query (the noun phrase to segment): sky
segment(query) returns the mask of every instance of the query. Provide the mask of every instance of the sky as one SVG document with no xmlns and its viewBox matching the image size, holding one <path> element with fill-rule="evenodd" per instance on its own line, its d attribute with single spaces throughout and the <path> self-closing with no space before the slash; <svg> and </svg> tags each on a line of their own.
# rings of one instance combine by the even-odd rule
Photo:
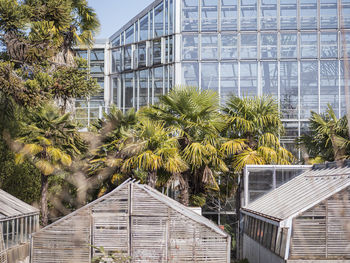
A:
<svg viewBox="0 0 350 263">
<path fill-rule="evenodd" d="M 108 38 L 118 30 L 147 6 L 155 0 L 128 0 L 124 1 L 118 0 L 88 0 L 89 6 L 95 9 L 101 24 L 100 32 L 96 36 L 96 38 Z"/>
</svg>

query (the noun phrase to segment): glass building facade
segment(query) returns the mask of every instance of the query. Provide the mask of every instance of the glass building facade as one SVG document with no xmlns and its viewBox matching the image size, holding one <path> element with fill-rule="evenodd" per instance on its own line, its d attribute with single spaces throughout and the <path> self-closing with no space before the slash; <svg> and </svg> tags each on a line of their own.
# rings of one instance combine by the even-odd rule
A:
<svg viewBox="0 0 350 263">
<path fill-rule="evenodd" d="M 123 110 L 134 107 L 138 109 L 143 106 L 157 102 L 158 96 L 166 93 L 175 85 L 188 85 L 218 91 L 222 105 L 231 93 L 241 96 L 272 95 L 278 102 L 286 130 L 285 135 L 281 138 L 287 148 L 298 154 L 293 146 L 295 138 L 308 129 L 307 121 L 310 116 L 310 111 L 323 112 L 329 103 L 339 117 L 345 114 L 344 61 L 350 54 L 350 0 L 157 0 L 110 38 L 110 64 L 111 100 Z"/>
</svg>

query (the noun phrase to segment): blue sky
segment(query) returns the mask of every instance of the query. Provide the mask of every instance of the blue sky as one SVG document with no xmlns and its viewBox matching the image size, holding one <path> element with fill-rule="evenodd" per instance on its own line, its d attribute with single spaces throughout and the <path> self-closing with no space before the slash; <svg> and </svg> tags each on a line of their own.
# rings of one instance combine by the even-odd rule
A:
<svg viewBox="0 0 350 263">
<path fill-rule="evenodd" d="M 89 5 L 96 11 L 100 21 L 101 25 L 100 33 L 97 36 L 97 38 L 108 38 L 125 24 L 132 18 L 155 0 L 128 0 L 124 1 L 118 0 L 88 0 Z"/>
</svg>

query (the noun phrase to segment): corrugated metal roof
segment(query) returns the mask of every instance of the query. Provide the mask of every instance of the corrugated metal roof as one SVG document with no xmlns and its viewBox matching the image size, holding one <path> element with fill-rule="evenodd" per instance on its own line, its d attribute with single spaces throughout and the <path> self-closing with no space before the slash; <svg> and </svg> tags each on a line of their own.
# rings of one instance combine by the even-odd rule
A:
<svg viewBox="0 0 350 263">
<path fill-rule="evenodd" d="M 314 166 L 312 170 L 306 172 L 300 175 L 276 189 L 258 199 L 247 206 L 242 208 L 243 213 L 245 211 L 267 218 L 277 221 L 282 221 L 295 216 L 314 206 L 338 192 L 350 186 L 350 168 L 347 162 L 344 166 L 337 166 L 333 163 L 329 164 L 324 166 Z"/>
<path fill-rule="evenodd" d="M 33 207 L 22 201 L 4 191 L 0 189 L 0 220 L 5 220 L 8 218 L 20 216 L 30 214 L 36 214 L 40 212 L 37 208 Z"/>
</svg>

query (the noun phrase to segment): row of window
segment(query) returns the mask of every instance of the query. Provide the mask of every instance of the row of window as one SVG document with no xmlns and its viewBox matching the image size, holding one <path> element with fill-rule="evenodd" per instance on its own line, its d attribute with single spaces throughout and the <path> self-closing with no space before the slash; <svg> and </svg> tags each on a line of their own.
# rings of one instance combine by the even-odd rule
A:
<svg viewBox="0 0 350 263">
<path fill-rule="evenodd" d="M 140 107 L 156 103 L 160 95 L 166 94 L 172 88 L 173 82 L 173 65 L 168 65 L 170 66 L 159 67 L 137 71 L 137 72 L 122 74 L 113 79 L 113 99 L 115 104 L 124 111 L 133 108 L 139 109 Z"/>
<path fill-rule="evenodd" d="M 310 111 L 321 112 L 325 111 L 329 102 L 339 117 L 345 114 L 344 65 L 342 61 L 317 60 L 313 61 L 308 60 L 306 61 L 279 61 L 244 62 L 198 63 L 182 63 L 182 83 L 186 85 L 201 87 L 201 89 L 211 89 L 219 92 L 222 103 L 231 94 L 243 96 L 272 95 L 278 100 L 283 119 L 308 119 L 310 116 Z M 343 109 L 342 113 L 339 109 Z"/>
<path fill-rule="evenodd" d="M 333 32 L 305 32 L 299 33 L 295 32 L 271 33 L 248 33 L 234 34 L 230 33 L 214 34 L 184 34 L 182 37 L 182 60 L 213 60 L 258 59 L 279 59 L 316 58 L 333 58 L 344 57 L 345 53 L 350 57 L 350 32 L 346 32 L 344 35 L 347 45 L 343 46 L 342 35 L 335 31 Z M 338 45 L 340 48 L 340 52 L 338 52 Z"/>
<path fill-rule="evenodd" d="M 137 20 L 134 24 L 117 36 L 112 40 L 112 45 L 113 47 L 125 45 L 154 38 L 160 37 L 165 35 L 169 35 L 173 33 L 173 18 L 174 20 L 173 11 L 174 6 L 173 4 L 173 0 L 163 0 L 163 1 L 141 18 Z"/>
<path fill-rule="evenodd" d="M 134 69 L 141 68 L 149 67 L 154 65 L 165 64 L 170 63 L 174 61 L 173 50 L 174 42 L 173 44 L 174 39 L 170 35 L 170 37 L 161 38 L 151 41 L 147 41 L 136 44 L 118 48 L 112 51 L 112 73 L 121 72 Z"/>
<path fill-rule="evenodd" d="M 341 27 L 346 28 L 350 28 L 350 0 L 317 0 L 289 0 L 285 1 L 271 0 L 182 0 L 182 31 L 202 31 L 249 30 L 304 29 L 329 28 L 336 28 Z M 341 9 L 341 19 L 338 19 L 338 9 Z"/>
<path fill-rule="evenodd" d="M 281 257 L 284 258 L 286 250 L 286 245 L 288 234 L 288 228 L 280 228 L 277 226 L 261 220 L 248 216 L 244 216 L 244 233 L 254 240 Z"/>
<path fill-rule="evenodd" d="M 31 216 L 13 219 L 6 221 L 0 222 L 0 226 L 2 229 L 3 238 L 4 244 L 6 249 L 10 248 L 22 243 L 29 241 L 30 235 L 38 230 L 39 224 L 39 216 Z"/>
</svg>

